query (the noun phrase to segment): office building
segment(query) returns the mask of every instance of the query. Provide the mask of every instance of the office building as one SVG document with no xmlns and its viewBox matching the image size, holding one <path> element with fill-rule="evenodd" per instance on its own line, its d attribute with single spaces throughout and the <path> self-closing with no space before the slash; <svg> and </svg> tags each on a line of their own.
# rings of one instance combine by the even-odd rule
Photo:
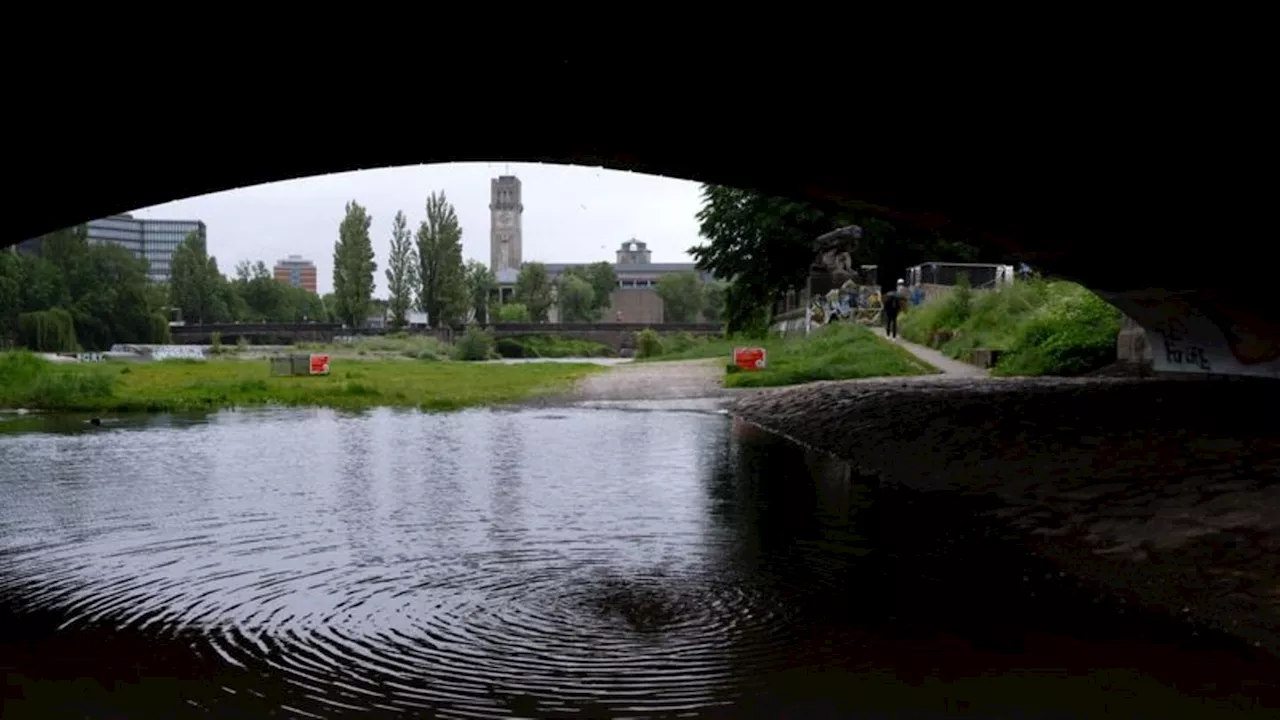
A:
<svg viewBox="0 0 1280 720">
<path fill-rule="evenodd" d="M 135 256 L 147 261 L 149 279 L 154 282 L 167 283 L 170 277 L 172 257 L 177 248 L 193 231 L 207 240 L 206 224 L 198 220 L 145 219 L 123 214 L 91 221 L 87 225 L 87 237 L 90 244 L 114 244 L 125 248 Z"/>
<path fill-rule="evenodd" d="M 302 288 L 312 293 L 316 293 L 317 289 L 316 274 L 316 268 L 313 262 L 298 255 L 291 255 L 284 259 L 277 261 L 273 271 L 275 279 L 290 286 Z"/>
</svg>

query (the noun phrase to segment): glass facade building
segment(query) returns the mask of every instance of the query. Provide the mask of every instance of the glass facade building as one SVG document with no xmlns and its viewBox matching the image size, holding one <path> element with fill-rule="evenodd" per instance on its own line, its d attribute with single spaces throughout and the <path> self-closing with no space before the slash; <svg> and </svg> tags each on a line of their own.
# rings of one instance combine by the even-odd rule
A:
<svg viewBox="0 0 1280 720">
<path fill-rule="evenodd" d="M 153 282 L 167 283 L 170 277 L 172 257 L 178 246 L 190 233 L 195 232 L 207 240 L 206 224 L 198 220 L 143 219 L 123 214 L 88 222 L 88 242 L 101 244 L 110 243 L 126 248 L 134 255 L 147 261 L 149 277 Z"/>
</svg>

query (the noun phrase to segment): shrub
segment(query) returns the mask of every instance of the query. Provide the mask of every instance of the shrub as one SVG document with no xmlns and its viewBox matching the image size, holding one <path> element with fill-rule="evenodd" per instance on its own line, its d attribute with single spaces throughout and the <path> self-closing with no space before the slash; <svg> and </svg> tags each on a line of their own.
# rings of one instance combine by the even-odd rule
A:
<svg viewBox="0 0 1280 720">
<path fill-rule="evenodd" d="M 224 351 L 221 338 L 221 333 L 216 331 L 211 334 L 210 343 L 210 353 L 215 355 L 222 354 Z"/>
<path fill-rule="evenodd" d="M 455 342 L 454 353 L 455 359 L 466 361 L 481 361 L 490 359 L 493 354 L 494 341 L 491 333 L 475 324 L 467 326 L 465 333 Z"/>
<path fill-rule="evenodd" d="M 647 358 L 659 356 L 663 353 L 664 349 L 662 340 L 658 333 L 651 328 L 646 328 L 636 334 L 636 358 Z"/>
<path fill-rule="evenodd" d="M 527 306 L 521 303 L 507 303 L 499 306 L 495 314 L 497 322 L 512 323 L 528 322 L 530 317 Z"/>
<path fill-rule="evenodd" d="M 78 347 L 73 319 L 69 312 L 60 308 L 55 308 L 50 310 L 25 313 L 18 315 L 20 342 L 30 350 L 42 352 L 74 352 Z"/>
<path fill-rule="evenodd" d="M 115 376 L 106 373 L 59 366 L 26 352 L 0 353 L 0 405 L 16 407 L 36 407 L 53 410 L 91 406 L 95 400 L 112 396 Z"/>
</svg>

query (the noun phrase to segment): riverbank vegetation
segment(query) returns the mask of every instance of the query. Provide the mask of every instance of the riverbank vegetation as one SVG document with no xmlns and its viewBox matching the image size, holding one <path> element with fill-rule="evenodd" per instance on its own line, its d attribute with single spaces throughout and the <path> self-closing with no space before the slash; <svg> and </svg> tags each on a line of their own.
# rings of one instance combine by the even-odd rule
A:
<svg viewBox="0 0 1280 720">
<path fill-rule="evenodd" d="M 1071 282 L 1033 279 L 988 292 L 976 293 L 963 284 L 947 296 L 910 310 L 900 321 L 901 335 L 910 341 L 937 348 L 949 356 L 960 359 L 973 349 L 991 349 L 1001 351 L 993 375 L 1077 375 L 1097 369 L 1113 362 L 1121 317 L 1119 311 L 1082 286 Z"/>
<path fill-rule="evenodd" d="M 0 353 L 0 407 L 91 412 L 172 411 L 276 405 L 328 407 L 354 409 L 381 406 L 441 410 L 514 402 L 565 390 L 584 375 L 604 369 L 597 365 L 564 363 L 484 364 L 457 362 L 392 362 L 362 359 L 335 361 L 331 375 L 310 377 L 273 377 L 266 361 L 219 359 L 204 361 L 177 360 L 156 362 L 53 363 L 25 352 Z"/>
<path fill-rule="evenodd" d="M 867 328 L 854 324 L 832 324 L 809 335 L 784 336 L 772 335 L 762 340 L 741 337 L 719 338 L 699 338 L 685 334 L 663 337 L 649 331 L 642 332 L 637 343 L 640 362 L 712 358 L 723 359 L 727 367 L 726 387 L 765 387 L 791 385 L 820 380 L 839 380 L 875 377 L 919 375 L 937 373 L 936 369 L 924 363 L 902 348 L 879 338 Z M 732 364 L 733 348 L 742 346 L 763 347 L 767 354 L 766 369 L 758 371 L 741 371 Z"/>
</svg>

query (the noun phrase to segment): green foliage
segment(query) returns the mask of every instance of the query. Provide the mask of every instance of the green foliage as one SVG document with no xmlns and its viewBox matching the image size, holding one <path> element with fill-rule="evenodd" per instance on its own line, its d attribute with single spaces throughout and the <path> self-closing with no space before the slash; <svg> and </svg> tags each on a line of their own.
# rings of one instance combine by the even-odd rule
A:
<svg viewBox="0 0 1280 720">
<path fill-rule="evenodd" d="M 62 368 L 26 352 L 0 353 L 0 406 L 54 410 L 69 410 L 111 398 L 115 379 L 107 373 L 85 371 L 78 368 Z"/>
<path fill-rule="evenodd" d="M 462 231 L 454 208 L 447 200 L 443 192 L 433 193 L 426 200 L 426 218 L 420 225 L 416 235 L 421 285 L 419 308 L 428 314 L 429 322 L 436 327 L 449 326 L 461 320 L 466 314 L 469 300 L 462 254 Z"/>
<path fill-rule="evenodd" d="M 193 230 L 176 249 L 171 261 L 171 274 L 169 287 L 171 304 L 180 310 L 185 320 L 198 323 L 215 322 L 229 314 L 230 309 L 218 303 L 219 285 L 223 279 L 217 268 L 216 259 L 208 256 L 204 234 Z"/>
<path fill-rule="evenodd" d="M 52 364 L 23 353 L 0 354 L 0 407 L 96 412 L 175 411 L 268 405 L 316 406 L 355 409 L 382 406 L 443 410 L 514 401 L 567 388 L 574 380 L 603 369 L 598 366 L 572 363 L 482 364 L 450 362 L 424 363 L 385 359 L 361 360 L 337 360 L 333 375 L 320 377 L 271 377 L 268 363 L 241 360 L 169 361 L 127 365 L 131 372 L 124 374 L 121 362 Z"/>
<path fill-rule="evenodd" d="M 171 332 L 167 317 L 161 313 L 156 313 L 149 316 L 150 330 L 147 340 L 152 344 L 169 344 L 171 341 Z"/>
<path fill-rule="evenodd" d="M 1049 300 L 1019 327 L 1007 353 L 1001 357 L 995 370 L 1000 375 L 1072 375 L 1086 373 L 1116 361 L 1116 340 L 1122 318 L 1118 310 L 1081 286 L 1065 283 L 1054 283 L 1065 286 L 1049 293 Z"/>
<path fill-rule="evenodd" d="M 403 327 L 415 296 L 420 293 L 418 278 L 419 265 L 411 231 L 407 228 L 407 220 L 403 212 L 398 211 L 393 221 L 388 267 L 385 273 L 388 284 L 389 300 L 388 305 L 391 327 L 397 329 Z"/>
<path fill-rule="evenodd" d="M 583 357 L 612 357 L 616 354 L 613 348 L 602 344 L 558 336 L 539 336 L 502 337 L 496 341 L 494 348 L 498 355 L 505 358 L 560 358 Z"/>
<path fill-rule="evenodd" d="M 706 184 L 702 189 L 703 205 L 697 216 L 705 243 L 690 249 L 700 268 L 732 283 L 726 288 L 724 317 L 731 332 L 759 333 L 762 326 L 767 327 L 770 308 L 786 291 L 804 287 L 814 255 L 813 244 L 817 237 L 845 225 L 858 224 L 865 230 L 862 238 L 851 249 L 853 265 L 876 264 L 881 268 L 881 277 L 891 282 L 891 273 L 924 261 L 999 261 L 999 248 L 982 246 L 964 236 L 944 237 L 935 231 L 893 226 L 851 207 L 805 202 Z"/>
<path fill-rule="evenodd" d="M 544 264 L 535 262 L 527 262 L 522 265 L 517 278 L 515 300 L 527 308 L 529 321 L 539 323 L 547 322 L 549 309 L 553 303 L 553 286 Z"/>
<path fill-rule="evenodd" d="M 695 322 L 702 309 L 705 298 L 702 280 L 698 273 L 690 271 L 664 275 L 658 280 L 657 292 L 663 301 L 663 315 L 666 322 L 684 323 Z"/>
<path fill-rule="evenodd" d="M 618 288 L 618 279 L 613 265 L 607 262 L 598 262 L 583 266 L 574 266 L 567 269 L 558 278 L 559 303 L 563 322 L 593 322 L 598 321 L 610 304 L 612 292 Z M 583 288 L 584 283 L 590 292 Z"/>
<path fill-rule="evenodd" d="M 477 324 L 468 325 L 462 336 L 456 339 L 454 347 L 454 359 L 468 361 L 481 361 L 491 359 L 494 355 L 494 342 L 492 334 Z"/>
<path fill-rule="evenodd" d="M 478 261 L 472 260 L 466 264 L 465 272 L 467 292 L 470 298 L 471 310 L 475 322 L 483 325 L 489 323 L 489 315 L 488 308 L 490 295 L 497 287 L 496 278 L 488 266 Z"/>
<path fill-rule="evenodd" d="M 713 280 L 704 284 L 703 291 L 703 301 L 702 314 L 707 321 L 713 323 L 721 322 L 724 317 L 727 284 L 721 281 Z"/>
<path fill-rule="evenodd" d="M 1120 325 L 1120 313 L 1082 286 L 1069 282 L 1036 280 L 1007 285 L 996 291 L 969 294 L 958 289 L 947 296 L 913 309 L 902 319 L 901 332 L 904 337 L 917 343 L 934 345 L 951 357 L 960 358 L 973 349 L 983 348 L 1003 351 L 994 372 L 999 375 L 1069 375 L 1087 372 L 1114 361 L 1116 336 Z"/>
<path fill-rule="evenodd" d="M 29 349 L 42 352 L 71 352 L 77 350 L 78 346 L 73 319 L 70 313 L 58 307 L 50 310 L 19 314 L 19 341 Z"/>
<path fill-rule="evenodd" d="M 903 348 L 878 338 L 864 326 L 850 323 L 837 323 L 819 329 L 808 336 L 776 337 L 765 343 L 767 366 L 764 370 L 734 373 L 726 377 L 726 387 L 767 387 L 789 385 L 822 380 L 836 380 L 929 374 L 937 371 L 921 362 Z"/>
<path fill-rule="evenodd" d="M 339 226 L 339 237 L 334 246 L 334 263 L 333 276 L 335 307 L 330 308 L 340 321 L 353 328 L 362 326 L 370 315 L 371 307 L 370 303 L 375 286 L 374 276 L 377 267 L 369 230 L 372 220 L 366 209 L 353 200 L 347 203 L 344 217 Z"/>
<path fill-rule="evenodd" d="M 587 323 L 596 321 L 600 314 L 600 309 L 597 305 L 595 291 L 589 281 L 577 274 L 567 273 L 558 278 L 558 302 L 561 322 L 572 322 Z"/>
<path fill-rule="evenodd" d="M 221 338 L 221 333 L 216 331 L 211 333 L 210 340 L 210 354 L 221 354 L 224 350 Z"/>
<path fill-rule="evenodd" d="M 497 321 L 503 323 L 520 323 L 529 322 L 530 316 L 527 306 L 522 303 L 508 303 L 499 306 L 496 313 Z"/>
<path fill-rule="evenodd" d="M 663 355 L 664 348 L 661 336 L 651 328 L 646 328 L 637 333 L 636 338 L 636 359 L 654 358 Z"/>
</svg>

